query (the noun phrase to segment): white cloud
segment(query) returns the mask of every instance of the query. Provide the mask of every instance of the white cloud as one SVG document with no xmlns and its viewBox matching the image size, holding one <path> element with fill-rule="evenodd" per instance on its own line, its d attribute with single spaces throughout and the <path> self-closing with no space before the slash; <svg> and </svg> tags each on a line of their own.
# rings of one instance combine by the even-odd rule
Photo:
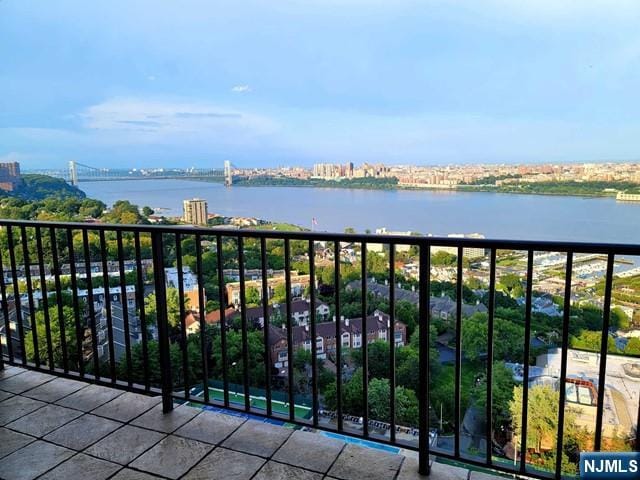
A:
<svg viewBox="0 0 640 480">
<path fill-rule="evenodd" d="M 252 91 L 251 87 L 248 85 L 237 85 L 233 87 L 232 86 L 231 91 L 234 93 L 247 93 Z"/>
<path fill-rule="evenodd" d="M 208 103 L 188 101 L 169 101 L 134 98 L 114 98 L 89 107 L 79 115 L 85 128 L 96 130 L 111 130 L 169 134 L 189 134 L 206 133 L 214 136 L 218 132 L 233 130 L 259 134 L 269 133 L 277 129 L 275 122 L 268 117 Z"/>
</svg>

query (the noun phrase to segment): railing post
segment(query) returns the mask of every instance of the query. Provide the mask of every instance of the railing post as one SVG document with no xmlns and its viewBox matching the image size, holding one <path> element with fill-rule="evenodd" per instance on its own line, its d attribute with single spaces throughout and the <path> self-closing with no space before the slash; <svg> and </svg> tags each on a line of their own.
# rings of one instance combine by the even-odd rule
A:
<svg viewBox="0 0 640 480">
<path fill-rule="evenodd" d="M 429 420 L 430 398 L 429 386 L 430 380 L 429 370 L 430 364 L 429 354 L 430 344 L 430 255 L 430 244 L 421 242 L 419 253 L 419 367 L 419 390 L 418 394 L 419 410 L 419 475 L 430 475 L 430 443 Z"/>
<path fill-rule="evenodd" d="M 166 307 L 166 288 L 164 270 L 164 258 L 162 232 L 154 231 L 152 235 L 153 268 L 154 272 L 154 282 L 156 302 L 157 321 L 159 348 L 161 379 L 163 413 L 168 413 L 173 409 L 172 386 L 168 321 Z M 147 357 L 144 362 L 149 362 Z"/>
</svg>

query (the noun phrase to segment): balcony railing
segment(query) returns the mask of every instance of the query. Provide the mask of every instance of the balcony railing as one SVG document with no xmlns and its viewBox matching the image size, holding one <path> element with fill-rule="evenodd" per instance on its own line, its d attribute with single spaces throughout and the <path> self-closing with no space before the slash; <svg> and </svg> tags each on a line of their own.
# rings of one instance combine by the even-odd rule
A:
<svg viewBox="0 0 640 480">
<path fill-rule="evenodd" d="M 611 345 L 612 307 L 617 261 L 633 266 L 639 245 L 545 242 L 215 229 L 168 226 L 84 224 L 0 220 L 0 289 L 3 362 L 134 391 L 161 393 L 166 412 L 178 400 L 229 409 L 418 451 L 420 473 L 429 474 L 429 454 L 501 471 L 546 478 L 575 473 L 575 454 L 580 450 L 640 449 L 638 436 L 640 361 Z M 576 323 L 598 333 L 595 343 L 586 346 Z M 634 303 L 622 293 L 619 302 Z M 293 310 L 304 307 L 309 309 L 298 316 Z"/>
</svg>

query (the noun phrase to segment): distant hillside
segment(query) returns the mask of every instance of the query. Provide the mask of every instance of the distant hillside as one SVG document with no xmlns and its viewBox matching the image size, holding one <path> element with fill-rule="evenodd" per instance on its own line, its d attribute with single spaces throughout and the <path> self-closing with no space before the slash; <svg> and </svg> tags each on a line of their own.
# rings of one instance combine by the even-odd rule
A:
<svg viewBox="0 0 640 480">
<path fill-rule="evenodd" d="M 47 198 L 66 198 L 83 199 L 87 196 L 81 190 L 68 184 L 63 180 L 45 175 L 37 174 L 22 174 L 23 184 L 13 192 L 0 192 L 0 196 L 8 196 L 17 197 L 26 200 L 41 200 Z"/>
</svg>

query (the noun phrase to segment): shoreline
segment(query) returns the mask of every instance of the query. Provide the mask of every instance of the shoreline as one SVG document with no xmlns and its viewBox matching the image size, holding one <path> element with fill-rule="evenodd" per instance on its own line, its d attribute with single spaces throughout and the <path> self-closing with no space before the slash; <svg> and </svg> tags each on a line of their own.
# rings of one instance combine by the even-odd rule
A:
<svg viewBox="0 0 640 480">
<path fill-rule="evenodd" d="M 617 192 L 571 193 L 549 192 L 513 191 L 502 191 L 488 187 L 483 187 L 475 188 L 472 186 L 462 186 L 462 188 L 442 188 L 422 187 L 396 186 L 395 188 L 385 187 L 373 187 L 347 185 L 343 186 L 335 185 L 323 185 L 287 184 L 268 183 L 260 184 L 248 184 L 236 183 L 232 187 L 249 188 L 281 188 L 285 187 L 298 188 L 334 189 L 355 190 L 382 191 L 408 191 L 417 192 L 421 191 L 433 193 L 435 192 L 458 193 L 489 193 L 509 195 L 527 195 L 561 197 L 570 197 L 590 199 L 595 198 L 611 198 L 615 199 Z M 204 179 L 189 178 L 185 178 L 185 180 L 216 184 L 221 182 Z"/>
</svg>

